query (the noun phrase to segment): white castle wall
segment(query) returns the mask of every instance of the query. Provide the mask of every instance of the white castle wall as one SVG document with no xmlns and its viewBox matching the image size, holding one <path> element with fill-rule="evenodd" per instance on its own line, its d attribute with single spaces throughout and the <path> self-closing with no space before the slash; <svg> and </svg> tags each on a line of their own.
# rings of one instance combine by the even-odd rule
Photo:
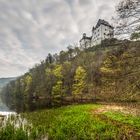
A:
<svg viewBox="0 0 140 140">
<path fill-rule="evenodd" d="M 95 45 L 96 45 L 100 44 L 102 40 L 106 39 L 113 38 L 113 33 L 112 35 L 110 34 L 114 32 L 113 31 L 113 29 L 108 26 L 102 25 L 99 26 L 99 27 L 92 32 L 92 38 L 91 42 L 92 46 Z"/>
<path fill-rule="evenodd" d="M 92 30 L 92 35 L 91 37 L 87 37 L 85 33 L 84 32 L 83 37 L 80 41 L 80 46 L 84 48 L 91 47 L 95 45 L 97 45 L 101 43 L 103 41 L 101 40 L 109 39 L 114 37 L 114 31 L 113 26 L 112 28 L 110 24 L 109 26 L 109 23 L 105 21 L 100 19 L 97 24 L 96 27 L 98 27 Z"/>
</svg>

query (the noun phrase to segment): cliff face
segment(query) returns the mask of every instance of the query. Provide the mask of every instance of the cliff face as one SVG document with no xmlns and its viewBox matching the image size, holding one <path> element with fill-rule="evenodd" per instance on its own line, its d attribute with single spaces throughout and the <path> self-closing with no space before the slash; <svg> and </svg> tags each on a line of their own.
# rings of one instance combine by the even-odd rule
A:
<svg viewBox="0 0 140 140">
<path fill-rule="evenodd" d="M 85 101 L 88 99 L 94 100 L 109 101 L 133 101 L 140 102 L 140 42 L 121 41 L 115 40 L 107 40 L 102 43 L 102 45 L 95 46 L 87 49 L 81 50 L 78 48 L 69 48 L 68 51 L 61 51 L 59 55 L 52 56 L 49 54 L 45 61 L 43 61 L 38 65 L 31 69 L 25 75 L 20 77 L 15 81 L 10 82 L 2 91 L 2 98 L 7 104 L 11 108 L 15 108 L 20 111 L 31 110 L 38 108 L 41 108 L 54 105 L 55 104 L 64 104 L 64 101 L 68 98 L 69 103 L 77 102 Z M 80 92 L 75 94 L 74 95 L 74 90 Z M 78 72 L 79 65 L 81 71 Z M 81 72 L 84 74 L 78 74 Z M 77 87 L 79 89 L 73 89 Z M 86 77 L 82 75 L 86 75 Z"/>
</svg>

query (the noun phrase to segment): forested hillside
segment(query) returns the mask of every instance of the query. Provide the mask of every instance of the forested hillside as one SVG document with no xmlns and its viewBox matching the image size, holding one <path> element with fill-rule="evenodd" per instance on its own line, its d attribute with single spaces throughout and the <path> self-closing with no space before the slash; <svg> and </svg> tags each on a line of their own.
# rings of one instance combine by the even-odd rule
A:
<svg viewBox="0 0 140 140">
<path fill-rule="evenodd" d="M 5 103 L 12 109 L 16 109 L 16 111 L 22 111 L 31 110 L 59 105 L 68 104 L 75 102 L 83 102 L 106 101 L 131 101 L 140 102 L 140 41 L 132 42 L 127 40 L 121 41 L 115 39 L 103 41 L 101 45 L 95 46 L 88 48 L 68 47 L 67 51 L 62 51 L 58 54 L 53 54 L 55 55 L 48 54 L 47 58 L 39 64 L 35 65 L 35 67 L 31 69 L 24 75 L 20 77 L 16 80 L 11 82 L 3 89 L 2 94 L 2 98 Z"/>
<path fill-rule="evenodd" d="M 0 91 L 2 88 L 3 87 L 7 84 L 9 83 L 7 82 L 9 82 L 16 79 L 17 78 L 12 77 L 10 78 L 0 78 Z"/>
</svg>

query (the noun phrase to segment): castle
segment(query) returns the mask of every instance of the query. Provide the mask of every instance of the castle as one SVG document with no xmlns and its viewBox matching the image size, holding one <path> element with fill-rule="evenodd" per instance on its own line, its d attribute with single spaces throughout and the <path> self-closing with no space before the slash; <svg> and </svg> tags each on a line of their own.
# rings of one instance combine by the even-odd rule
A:
<svg viewBox="0 0 140 140">
<path fill-rule="evenodd" d="M 84 33 L 82 39 L 80 41 L 80 46 L 85 48 L 100 44 L 102 41 L 102 40 L 109 39 L 113 38 L 114 36 L 114 27 L 110 25 L 107 21 L 100 19 L 99 19 L 95 27 L 92 28 L 92 35 L 91 37 L 87 37 L 86 34 L 87 33 Z"/>
</svg>

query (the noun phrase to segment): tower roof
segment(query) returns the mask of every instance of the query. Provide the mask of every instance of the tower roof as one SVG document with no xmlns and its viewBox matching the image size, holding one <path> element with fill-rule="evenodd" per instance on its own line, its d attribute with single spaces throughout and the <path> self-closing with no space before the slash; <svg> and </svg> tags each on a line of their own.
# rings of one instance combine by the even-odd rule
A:
<svg viewBox="0 0 140 140">
<path fill-rule="evenodd" d="M 92 30 L 96 29 L 97 28 L 101 25 L 104 25 L 109 27 L 113 29 L 114 27 L 110 25 L 107 21 L 100 19 L 99 19 L 95 27 L 94 26 Z"/>
<path fill-rule="evenodd" d="M 84 34 L 83 32 L 83 36 L 81 40 L 80 39 L 80 43 L 83 39 L 91 40 L 92 37 L 87 37 L 85 32 Z"/>
</svg>

